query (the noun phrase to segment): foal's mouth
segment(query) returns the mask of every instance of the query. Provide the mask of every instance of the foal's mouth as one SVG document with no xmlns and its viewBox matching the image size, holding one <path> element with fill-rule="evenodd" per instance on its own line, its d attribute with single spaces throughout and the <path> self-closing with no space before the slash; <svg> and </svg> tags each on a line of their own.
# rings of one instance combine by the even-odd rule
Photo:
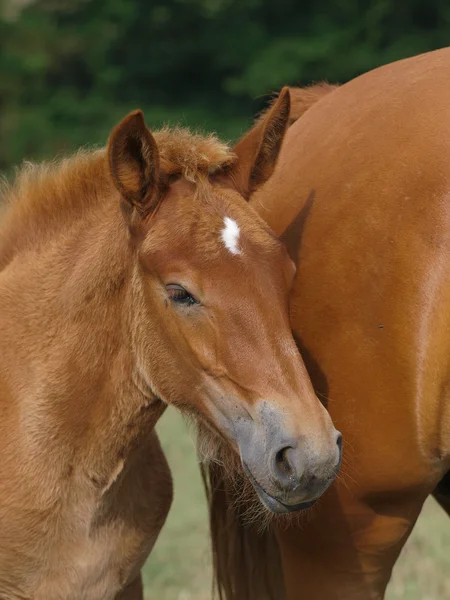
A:
<svg viewBox="0 0 450 600">
<path fill-rule="evenodd" d="M 269 494 L 256 480 L 245 463 L 243 463 L 244 470 L 256 491 L 260 500 L 265 507 L 273 513 L 279 514 L 295 512 L 299 512 L 308 509 L 314 505 L 317 499 L 293 505 L 289 505 L 283 502 L 278 498 Z"/>
</svg>

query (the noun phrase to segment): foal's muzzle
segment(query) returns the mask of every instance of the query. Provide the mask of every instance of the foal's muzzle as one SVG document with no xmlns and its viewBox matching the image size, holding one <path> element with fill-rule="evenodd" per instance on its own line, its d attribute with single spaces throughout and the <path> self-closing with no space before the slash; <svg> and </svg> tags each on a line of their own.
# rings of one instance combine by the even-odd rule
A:
<svg viewBox="0 0 450 600">
<path fill-rule="evenodd" d="M 286 428 L 282 426 L 284 419 L 272 410 L 270 419 L 264 418 L 260 424 L 253 422 L 247 424 L 247 429 L 242 423 L 243 435 L 239 441 L 239 446 L 243 467 L 261 501 L 273 513 L 283 513 L 297 511 L 309 508 L 329 487 L 339 471 L 342 455 L 342 435 L 333 427 L 329 418 L 324 423 L 314 438 L 304 435 L 296 437 L 286 435 Z"/>
</svg>

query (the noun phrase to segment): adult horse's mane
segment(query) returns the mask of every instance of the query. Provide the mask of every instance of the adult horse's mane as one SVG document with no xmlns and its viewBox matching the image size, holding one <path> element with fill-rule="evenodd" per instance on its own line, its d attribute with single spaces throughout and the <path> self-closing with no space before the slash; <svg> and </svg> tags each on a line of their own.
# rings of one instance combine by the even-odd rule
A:
<svg viewBox="0 0 450 600">
<path fill-rule="evenodd" d="M 14 181 L 10 184 L 5 182 L 0 194 L 0 203 L 3 207 L 0 230 L 0 269 L 8 263 L 16 252 L 42 241 L 57 230 L 70 227 L 71 223 L 102 203 L 112 200 L 116 206 L 117 193 L 110 174 L 105 149 L 92 150 L 82 150 L 70 157 L 39 164 L 25 163 L 17 172 Z M 212 135 L 201 135 L 182 128 L 164 128 L 153 134 L 158 147 L 161 171 L 167 178 L 182 177 L 193 183 L 217 169 L 230 165 L 235 160 L 231 149 Z"/>
<path fill-rule="evenodd" d="M 289 126 L 290 126 L 294 123 L 314 104 L 324 96 L 335 90 L 338 86 L 334 84 L 330 84 L 326 82 L 320 82 L 303 88 L 295 87 L 289 88 L 291 104 L 290 103 Z M 257 124 L 264 119 L 277 99 L 279 94 L 277 92 L 268 104 L 266 108 L 260 113 L 255 122 Z"/>
</svg>

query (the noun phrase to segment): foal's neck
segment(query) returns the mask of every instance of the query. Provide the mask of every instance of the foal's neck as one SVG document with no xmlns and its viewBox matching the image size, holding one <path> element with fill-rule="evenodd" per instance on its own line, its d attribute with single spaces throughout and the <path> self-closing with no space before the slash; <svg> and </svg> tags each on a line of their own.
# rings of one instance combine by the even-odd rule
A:
<svg viewBox="0 0 450 600">
<path fill-rule="evenodd" d="M 108 478 L 119 461 L 125 461 L 151 432 L 163 409 L 162 403 L 153 397 L 142 384 L 136 369 L 130 331 L 133 259 L 126 230 L 117 204 L 117 208 L 100 206 L 35 252 L 29 250 L 21 254 L 0 275 L 0 302 L 4 311 L 1 319 L 10 330 L 1 353 L 14 376 L 5 384 L 12 390 L 13 400 L 19 402 L 25 431 L 28 437 L 27 451 L 46 460 L 52 460 L 56 470 L 66 469 L 68 464 L 75 465 L 101 486 L 107 484 Z"/>
</svg>

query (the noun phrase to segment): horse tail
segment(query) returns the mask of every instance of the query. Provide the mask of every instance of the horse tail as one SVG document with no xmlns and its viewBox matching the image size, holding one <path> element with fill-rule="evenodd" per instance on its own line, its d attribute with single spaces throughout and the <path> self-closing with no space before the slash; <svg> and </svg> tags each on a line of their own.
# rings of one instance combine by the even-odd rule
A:
<svg viewBox="0 0 450 600">
<path fill-rule="evenodd" d="M 229 480 L 222 465 L 216 463 L 202 464 L 202 472 L 209 507 L 211 540 L 213 563 L 213 595 L 221 600 L 283 600 L 285 593 L 278 546 L 275 536 L 269 527 L 258 529 L 257 525 L 248 523 L 244 514 L 245 506 L 238 497 L 243 494 L 235 475 L 233 483 Z M 246 486 L 242 475 L 242 485 Z"/>
<path fill-rule="evenodd" d="M 294 123 L 313 105 L 325 96 L 337 89 L 340 86 L 329 84 L 326 82 L 321 82 L 305 87 L 289 87 L 291 106 L 290 110 L 289 125 L 290 126 Z M 271 101 L 268 108 L 263 111 L 257 118 L 257 122 L 263 119 L 270 108 L 275 101 L 278 95 L 278 93 Z"/>
</svg>

